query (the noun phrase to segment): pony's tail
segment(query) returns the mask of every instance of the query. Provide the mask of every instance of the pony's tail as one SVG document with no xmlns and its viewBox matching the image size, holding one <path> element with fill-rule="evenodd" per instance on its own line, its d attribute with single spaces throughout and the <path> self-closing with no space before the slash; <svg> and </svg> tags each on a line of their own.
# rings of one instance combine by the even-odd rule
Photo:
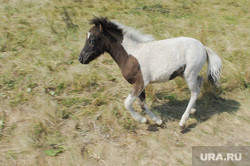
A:
<svg viewBox="0 0 250 166">
<path fill-rule="evenodd" d="M 208 65 L 207 70 L 207 78 L 210 83 L 214 85 L 219 86 L 219 82 L 221 73 L 222 66 L 222 62 L 218 55 L 211 49 L 209 47 L 205 46 L 205 49 L 207 53 L 207 61 Z"/>
</svg>

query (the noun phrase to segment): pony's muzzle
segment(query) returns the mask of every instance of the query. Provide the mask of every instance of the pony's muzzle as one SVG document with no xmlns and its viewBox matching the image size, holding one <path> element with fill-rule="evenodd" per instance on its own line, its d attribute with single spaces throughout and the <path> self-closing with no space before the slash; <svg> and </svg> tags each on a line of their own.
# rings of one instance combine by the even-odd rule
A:
<svg viewBox="0 0 250 166">
<path fill-rule="evenodd" d="M 82 56 L 78 56 L 80 57 L 78 59 L 80 63 L 83 63 L 83 59 Z"/>
<path fill-rule="evenodd" d="M 81 64 L 85 64 L 86 58 L 85 57 L 86 55 L 85 54 L 87 53 L 83 52 L 82 52 L 79 57 L 78 59 Z"/>
</svg>

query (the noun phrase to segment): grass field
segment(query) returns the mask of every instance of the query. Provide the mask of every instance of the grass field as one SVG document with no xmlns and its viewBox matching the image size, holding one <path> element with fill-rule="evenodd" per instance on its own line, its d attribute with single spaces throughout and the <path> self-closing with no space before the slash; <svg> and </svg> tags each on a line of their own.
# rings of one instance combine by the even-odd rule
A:
<svg viewBox="0 0 250 166">
<path fill-rule="evenodd" d="M 144 1 L 118 0 L 103 1 L 95 0 L 47 0 L 43 1 L 33 0 L 0 0 L 0 105 L 0 165 L 23 165 L 27 166 L 40 165 L 61 165 L 112 166 L 117 165 L 136 166 L 191 165 L 192 159 L 192 146 L 250 145 L 250 46 L 250 5 L 248 0 L 217 0 L 213 1 L 197 0 L 157 1 L 149 0 Z M 197 114 L 189 119 L 185 130 L 180 133 L 178 124 L 188 102 L 190 94 L 186 84 L 182 79 L 178 78 L 166 83 L 149 85 L 146 90 L 147 94 L 147 102 L 150 108 L 163 119 L 165 123 L 162 127 L 158 127 L 151 121 L 147 124 L 141 124 L 133 120 L 128 112 L 123 106 L 123 102 L 130 91 L 130 86 L 122 76 L 118 66 L 107 53 L 103 55 L 88 65 L 81 65 L 77 59 L 81 50 L 85 43 L 86 34 L 91 27 L 88 22 L 94 16 L 105 16 L 140 30 L 144 33 L 152 34 L 157 40 L 181 36 L 187 36 L 195 38 L 211 48 L 223 59 L 223 69 L 220 88 L 214 88 L 205 82 L 200 96 L 197 102 Z M 139 105 L 135 103 L 134 108 L 140 112 Z M 201 74 L 205 77 L 206 65 Z"/>
</svg>

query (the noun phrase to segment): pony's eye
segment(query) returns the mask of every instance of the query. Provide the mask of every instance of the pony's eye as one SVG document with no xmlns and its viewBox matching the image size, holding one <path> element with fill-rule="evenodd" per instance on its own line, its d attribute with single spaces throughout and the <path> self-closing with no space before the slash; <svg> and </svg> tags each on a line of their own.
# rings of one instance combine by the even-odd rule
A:
<svg viewBox="0 0 250 166">
<path fill-rule="evenodd" d="M 93 44 L 95 43 L 95 40 L 90 40 L 90 43 Z"/>
</svg>

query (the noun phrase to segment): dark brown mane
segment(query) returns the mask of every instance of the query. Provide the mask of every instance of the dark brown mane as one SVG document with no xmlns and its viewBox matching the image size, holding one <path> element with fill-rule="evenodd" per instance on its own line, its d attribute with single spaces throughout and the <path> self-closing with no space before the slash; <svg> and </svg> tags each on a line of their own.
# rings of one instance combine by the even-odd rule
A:
<svg viewBox="0 0 250 166">
<path fill-rule="evenodd" d="M 122 30 L 115 24 L 110 21 L 107 17 L 94 17 L 94 18 L 90 20 L 90 24 L 95 24 L 93 25 L 99 26 L 101 25 L 104 30 L 111 31 L 115 31 L 122 34 Z"/>
</svg>

